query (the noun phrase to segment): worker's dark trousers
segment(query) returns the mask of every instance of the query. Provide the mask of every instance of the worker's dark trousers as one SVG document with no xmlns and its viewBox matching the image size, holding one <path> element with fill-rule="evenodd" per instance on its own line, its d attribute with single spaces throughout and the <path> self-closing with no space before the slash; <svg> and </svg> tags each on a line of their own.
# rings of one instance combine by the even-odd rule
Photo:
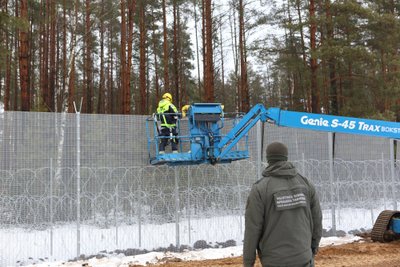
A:
<svg viewBox="0 0 400 267">
<path fill-rule="evenodd" d="M 178 135 L 177 132 L 176 127 L 171 128 L 165 127 L 161 127 L 160 134 L 161 137 L 165 137 L 163 138 L 161 138 L 160 141 L 159 151 L 165 151 L 165 147 L 167 146 L 170 141 L 171 143 L 172 151 L 177 151 L 178 149 L 178 139 L 175 137 Z M 171 136 L 171 132 L 172 134 L 172 139 Z"/>
</svg>

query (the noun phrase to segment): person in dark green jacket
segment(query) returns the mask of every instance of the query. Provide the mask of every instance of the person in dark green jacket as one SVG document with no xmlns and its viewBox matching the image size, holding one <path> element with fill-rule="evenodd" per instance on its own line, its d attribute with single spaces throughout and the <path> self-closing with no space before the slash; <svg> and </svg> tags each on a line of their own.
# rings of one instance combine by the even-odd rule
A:
<svg viewBox="0 0 400 267">
<path fill-rule="evenodd" d="M 263 267 L 310 267 L 314 266 L 313 258 L 317 252 L 322 233 L 322 215 L 319 200 L 314 187 L 309 180 L 298 173 L 294 165 L 288 161 L 288 150 L 286 146 L 278 141 L 267 146 L 267 153 L 268 167 L 262 172 L 263 178 L 256 182 L 253 186 L 247 200 L 245 216 L 245 229 L 243 249 L 243 262 L 245 267 L 254 266 L 257 252 Z"/>
</svg>

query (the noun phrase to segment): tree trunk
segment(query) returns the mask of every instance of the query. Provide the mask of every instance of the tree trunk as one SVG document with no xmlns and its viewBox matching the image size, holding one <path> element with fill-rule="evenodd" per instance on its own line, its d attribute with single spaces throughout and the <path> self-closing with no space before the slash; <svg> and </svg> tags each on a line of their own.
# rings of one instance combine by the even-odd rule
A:
<svg viewBox="0 0 400 267">
<path fill-rule="evenodd" d="M 316 31 L 317 29 L 315 11 L 315 0 L 310 0 L 309 12 L 310 16 L 310 58 L 311 80 L 311 112 L 316 113 L 320 113 L 319 92 L 317 81 L 317 71 L 318 67 L 315 53 L 316 51 Z"/>
<path fill-rule="evenodd" d="M 34 28 L 36 28 L 36 24 L 35 26 L 34 23 L 30 23 L 30 28 L 28 37 L 29 41 L 28 40 L 29 45 L 28 60 L 28 91 L 29 105 L 29 109 L 31 109 L 34 105 L 34 97 L 36 93 L 34 89 L 36 84 L 36 75 L 32 75 L 32 73 L 36 73 L 37 66 L 36 65 L 35 56 L 34 56 L 37 50 L 38 45 L 36 41 L 37 36 L 35 35 L 34 37 Z M 32 17 L 36 14 L 31 14 L 30 20 L 33 21 Z M 28 4 L 28 8 L 29 10 L 29 6 Z"/>
<path fill-rule="evenodd" d="M 179 37 L 179 26 L 180 28 L 179 21 L 179 8 L 176 0 L 174 0 L 173 5 L 173 72 L 175 97 L 176 101 L 175 100 L 177 106 L 180 106 L 180 102 L 181 98 L 180 94 L 179 77 L 179 56 L 180 58 L 179 51 L 178 41 Z"/>
<path fill-rule="evenodd" d="M 101 0 L 101 4 L 100 25 L 100 55 L 100 77 L 98 94 L 97 109 L 97 114 L 101 114 L 105 113 L 105 100 L 104 102 L 105 94 L 104 95 L 105 88 L 105 84 L 104 63 L 104 35 L 105 29 L 103 15 L 104 17 L 104 0 Z"/>
<path fill-rule="evenodd" d="M 56 100 L 55 106 L 56 104 L 55 111 L 58 112 L 64 112 L 63 107 L 64 100 L 64 96 L 62 92 L 62 88 L 60 88 L 60 66 L 61 62 L 60 57 L 61 51 L 60 53 L 61 48 L 60 45 L 62 42 L 61 38 L 61 33 L 58 25 L 56 29 L 56 55 L 55 82 L 55 102 Z M 57 20 L 57 25 L 59 24 L 58 19 Z"/>
<path fill-rule="evenodd" d="M 167 18 L 166 9 L 166 0 L 162 0 L 163 18 L 163 51 L 164 71 L 164 92 L 169 92 L 169 65 L 168 67 L 169 60 L 168 41 L 167 34 L 168 32 L 167 27 L 167 23 L 166 16 Z"/>
<path fill-rule="evenodd" d="M 304 64 L 306 65 L 307 61 L 306 54 L 305 42 L 304 37 L 304 32 L 302 18 L 300 0 L 296 0 L 296 6 L 299 22 L 299 27 L 300 25 L 299 31 L 300 29 L 300 35 L 301 39 L 300 40 L 302 48 L 302 56 Z"/>
<path fill-rule="evenodd" d="M 205 4 L 205 43 L 206 41 L 205 48 L 205 61 L 206 63 L 204 71 L 205 95 L 205 102 L 214 102 L 214 81 L 213 58 L 213 48 L 212 41 L 213 37 L 212 26 L 212 11 L 211 0 L 204 0 Z"/>
<path fill-rule="evenodd" d="M 66 0 L 63 0 L 63 24 L 62 29 L 63 33 L 62 42 L 62 74 L 61 81 L 62 87 L 61 94 L 63 97 L 63 101 L 62 105 L 61 112 L 64 112 L 64 104 L 65 106 L 64 100 L 65 102 L 64 96 L 67 92 L 66 89 L 67 69 L 67 17 L 66 10 L 67 12 L 66 4 Z"/>
<path fill-rule="evenodd" d="M 48 106 L 50 111 L 53 112 L 55 111 L 55 102 L 56 70 L 56 64 L 55 66 L 56 58 L 56 20 L 57 22 L 56 16 L 56 12 L 55 1 L 50 1 L 49 6 L 50 4 L 49 9 L 50 12 L 49 17 L 50 19 L 49 23 L 50 31 L 49 58 L 49 67 L 50 65 L 49 72 L 49 87 L 48 91 L 49 93 L 48 102 Z"/>
<path fill-rule="evenodd" d="M 293 111 L 294 105 L 294 99 L 295 85 L 294 80 L 295 82 L 295 76 L 292 71 L 288 70 L 287 71 L 287 83 L 289 98 L 289 109 Z M 288 32 L 289 30 L 288 35 L 285 30 L 285 43 L 288 43 L 289 47 L 290 55 L 291 57 L 296 58 L 297 56 L 296 50 L 296 46 L 294 42 L 294 36 L 292 27 L 289 27 Z M 292 16 L 290 10 L 291 6 L 290 5 L 290 0 L 288 0 L 287 3 L 287 13 L 288 25 L 292 25 L 293 23 Z"/>
<path fill-rule="evenodd" d="M 306 68 L 307 64 L 306 50 L 305 43 L 303 24 L 301 10 L 301 2 L 300 0 L 296 0 L 296 6 L 298 17 L 299 23 L 300 38 L 301 46 L 301 50 L 304 67 Z M 305 82 L 303 78 L 304 74 L 300 71 L 299 72 L 299 84 L 301 88 L 302 98 L 306 99 L 305 104 L 305 110 L 310 111 L 311 111 L 311 93 L 308 85 L 305 85 Z"/>
<path fill-rule="evenodd" d="M 219 22 L 219 30 L 220 44 L 221 64 L 221 83 L 222 81 L 221 90 L 221 101 L 222 103 L 226 103 L 225 86 L 225 82 L 224 63 L 224 54 L 223 43 L 222 24 L 222 17 L 221 15 Z"/>
<path fill-rule="evenodd" d="M 46 92 L 44 89 L 44 38 L 45 34 L 44 31 L 45 27 L 44 16 L 45 14 L 43 0 L 41 0 L 40 7 L 40 17 L 42 18 L 39 22 L 39 91 L 40 99 L 38 104 L 41 105 L 45 105 L 45 102 Z"/>
<path fill-rule="evenodd" d="M 2 98 L 3 85 L 5 77 L 3 76 L 5 72 L 4 73 L 5 69 L 4 68 L 6 64 L 5 65 L 1 59 L 0 62 L 4 64 L 0 64 L 0 99 L 3 99 L 4 102 L 3 96 Z M 7 52 L 8 51 L 6 45 L 6 37 L 8 34 L 6 30 L 4 29 L 0 29 L 0 47 L 5 48 Z M 5 0 L 4 1 L 0 1 L 0 13 L 6 12 L 5 11 L 5 6 L 7 3 L 7 1 Z M 1 54 L 2 52 L 2 56 L 7 56 L 3 54 L 3 51 L 0 52 Z"/>
<path fill-rule="evenodd" d="M 19 43 L 20 41 L 19 50 L 19 63 L 20 77 L 21 99 L 21 111 L 29 111 L 30 109 L 29 105 L 30 103 L 28 89 L 28 52 L 29 48 L 28 39 L 28 32 L 24 29 L 19 31 Z M 27 0 L 20 0 L 20 18 L 24 20 L 28 21 L 28 9 Z"/>
<path fill-rule="evenodd" d="M 197 14 L 197 4 L 196 6 L 197 0 L 193 1 L 194 11 L 195 29 L 196 55 L 197 73 L 198 77 L 197 78 L 197 83 L 198 89 L 199 99 L 201 99 L 201 85 L 200 68 L 200 64 L 199 51 L 198 32 L 197 19 L 198 21 Z"/>
<path fill-rule="evenodd" d="M 71 34 L 71 38 L 72 42 L 70 50 L 70 68 L 68 80 L 68 112 L 72 114 L 75 110 L 74 109 L 75 87 L 75 67 L 76 47 L 77 39 L 76 41 L 77 32 L 76 34 L 78 22 L 78 6 L 79 0 L 76 0 L 74 6 L 74 29 Z"/>
<path fill-rule="evenodd" d="M 128 10 L 129 10 L 128 21 L 128 36 L 127 47 L 128 45 L 126 68 L 126 86 L 123 99 L 125 108 L 124 110 L 124 114 L 130 114 L 131 112 L 131 81 L 132 61 L 132 57 L 133 35 L 133 24 L 134 18 L 136 11 L 136 0 L 130 0 Z"/>
<path fill-rule="evenodd" d="M 122 102 L 121 109 L 121 114 L 125 114 L 126 109 L 127 111 L 125 96 L 127 89 L 127 83 L 126 85 L 127 77 L 126 79 L 127 74 L 126 67 L 127 67 L 126 60 L 126 33 L 127 35 L 126 27 L 126 23 L 125 12 L 126 14 L 125 0 L 121 0 L 121 65 L 120 63 L 121 69 L 121 98 Z"/>
<path fill-rule="evenodd" d="M 242 101 L 242 110 L 240 111 L 247 112 L 248 112 L 250 108 L 249 92 L 248 88 L 247 73 L 247 69 L 246 46 L 245 32 L 244 21 L 244 9 L 243 0 L 239 0 L 239 46 L 241 66 L 241 77 L 240 82 Z"/>
<path fill-rule="evenodd" d="M 10 100 L 11 82 L 11 55 L 7 55 L 6 58 L 6 71 L 5 84 L 4 103 L 4 108 L 6 111 L 10 110 Z M 7 37 L 6 46 L 8 51 L 10 51 L 8 42 L 8 38 Z"/>
<path fill-rule="evenodd" d="M 11 53 L 10 53 L 6 55 L 6 70 L 5 83 L 4 102 L 4 108 L 6 111 L 10 110 L 10 97 L 11 77 Z M 5 47 L 7 51 L 11 51 L 11 47 L 9 38 L 9 34 L 6 33 L 5 42 Z M 5 13 L 8 13 L 8 5 L 7 1 L 4 3 L 5 7 Z"/>
<path fill-rule="evenodd" d="M 329 75 L 330 92 L 329 93 L 329 113 L 333 115 L 339 115 L 338 98 L 337 88 L 336 73 L 336 62 L 334 57 L 330 57 L 328 61 Z M 332 0 L 325 0 L 325 5 L 327 24 L 327 38 L 328 42 L 333 40 L 333 31 L 332 16 L 330 6 L 330 1 Z"/>
<path fill-rule="evenodd" d="M 156 29 L 156 25 L 155 23 L 156 21 L 153 10 L 152 12 L 152 39 L 153 45 L 154 61 L 155 85 L 155 94 L 156 94 L 153 102 L 152 103 L 152 109 L 155 110 L 154 106 L 155 107 L 157 107 L 157 102 L 160 98 L 159 78 L 158 62 L 157 53 L 157 46 Z"/>
<path fill-rule="evenodd" d="M 48 80 L 48 71 L 49 67 L 48 62 L 49 55 L 48 54 L 49 41 L 48 37 L 49 29 L 48 25 L 49 23 L 49 5 L 47 1 L 46 3 L 41 5 L 42 10 L 41 14 L 42 14 L 43 21 L 41 25 L 41 38 L 42 42 L 41 49 L 42 53 L 41 58 L 41 70 L 40 75 L 41 93 L 43 101 L 44 107 L 47 111 L 51 111 L 50 102 L 50 96 Z"/>
<path fill-rule="evenodd" d="M 206 94 L 205 90 L 206 85 L 205 81 L 207 76 L 206 75 L 205 70 L 207 69 L 206 52 L 206 27 L 205 8 L 205 1 L 207 0 L 201 0 L 202 4 L 201 6 L 202 26 L 202 31 L 201 29 L 202 36 L 201 34 L 202 40 L 202 48 L 203 68 L 203 88 L 204 94 L 202 100 L 206 102 Z"/>
<path fill-rule="evenodd" d="M 19 51 L 18 46 L 19 41 L 18 40 L 19 34 L 19 30 L 17 29 L 15 30 L 14 45 L 14 61 L 15 67 L 13 68 L 14 72 L 13 81 L 13 101 L 12 105 L 13 107 L 13 111 L 17 111 L 18 109 L 18 67 L 19 55 L 18 57 Z M 15 17 L 19 17 L 19 11 L 18 0 L 15 4 Z"/>
<path fill-rule="evenodd" d="M 137 105 L 137 114 L 145 114 L 147 110 L 146 95 L 146 48 L 147 44 L 146 43 L 147 35 L 145 17 L 145 1 L 142 1 L 140 5 L 139 21 L 140 37 L 140 43 L 139 47 L 140 51 L 139 76 L 139 82 L 140 94 L 139 105 Z"/>
<path fill-rule="evenodd" d="M 182 37 L 181 18 L 181 14 L 180 7 L 178 4 L 177 9 L 177 32 L 178 30 L 177 37 L 176 49 L 177 61 L 177 67 L 178 65 L 176 72 L 177 78 L 176 76 L 177 92 L 178 90 L 177 97 L 177 106 L 183 106 L 182 102 L 183 104 L 184 99 L 187 99 L 187 94 L 183 83 L 184 77 L 184 57 L 182 43 Z"/>
<path fill-rule="evenodd" d="M 75 60 L 73 60 L 73 61 L 70 68 L 69 83 L 68 81 L 69 86 L 68 103 L 68 113 L 73 113 L 75 112 L 74 107 L 75 86 Z"/>
<path fill-rule="evenodd" d="M 115 99 L 114 84 L 114 57 L 112 41 L 113 32 L 112 27 L 110 27 L 109 32 L 108 50 L 109 50 L 108 71 L 109 71 L 108 84 L 108 90 L 107 109 L 109 114 L 114 114 L 115 112 L 114 97 Z"/>
<path fill-rule="evenodd" d="M 232 13 L 233 11 L 232 17 L 230 14 L 230 18 L 232 21 L 231 23 L 232 51 L 234 63 L 234 76 L 236 80 L 236 95 L 235 99 L 236 111 L 242 110 L 241 105 L 241 96 L 239 80 L 238 73 L 238 56 L 237 47 L 236 16 L 236 7 L 235 0 L 231 0 L 233 1 L 229 3 L 232 7 Z"/>
<path fill-rule="evenodd" d="M 91 21 L 90 17 L 91 13 L 91 9 L 90 0 L 86 0 L 85 9 L 85 41 L 86 49 L 84 57 L 85 59 L 85 82 L 83 96 L 82 113 L 93 113 L 93 94 L 94 96 L 93 87 L 93 82 L 92 75 L 93 77 L 92 68 L 92 42 L 91 25 Z"/>
</svg>

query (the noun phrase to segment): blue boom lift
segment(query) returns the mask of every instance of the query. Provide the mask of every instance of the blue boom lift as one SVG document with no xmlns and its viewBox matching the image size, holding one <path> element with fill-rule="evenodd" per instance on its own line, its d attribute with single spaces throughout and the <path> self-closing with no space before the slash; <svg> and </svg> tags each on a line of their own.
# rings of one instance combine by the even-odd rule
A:
<svg viewBox="0 0 400 267">
<path fill-rule="evenodd" d="M 248 142 L 248 132 L 258 121 L 267 122 L 280 126 L 299 128 L 311 130 L 355 134 L 366 135 L 400 140 L 400 123 L 339 116 L 288 111 L 277 108 L 266 108 L 260 104 L 255 105 L 250 111 L 242 116 L 237 116 L 233 118 L 225 117 L 222 105 L 217 103 L 198 103 L 190 106 L 188 110 L 187 119 L 178 121 L 178 127 L 180 147 L 180 153 L 160 154 L 158 148 L 159 143 L 161 138 L 167 138 L 171 139 L 175 137 L 162 137 L 158 136 L 159 124 L 156 120 L 157 116 L 148 119 L 146 125 L 150 163 L 154 165 L 160 164 L 177 165 L 199 164 L 204 163 L 214 164 L 219 163 L 228 163 L 232 161 L 244 159 L 249 157 Z M 387 242 L 393 240 L 400 239 L 400 211 L 386 210 L 380 213 L 372 229 L 371 235 L 372 241 Z M 233 122 L 232 130 L 224 132 L 224 124 L 229 121 Z M 185 129 L 188 135 L 182 135 Z M 184 120 L 187 124 L 183 125 Z"/>
<path fill-rule="evenodd" d="M 190 106 L 187 113 L 187 124 L 183 125 L 184 120 L 178 121 L 178 127 L 180 147 L 179 153 L 169 154 L 160 154 L 158 148 L 160 138 L 173 138 L 158 136 L 159 126 L 155 116 L 148 119 L 146 125 L 150 163 L 154 165 L 158 164 L 181 165 L 208 163 L 214 164 L 219 163 L 228 163 L 232 161 L 244 159 L 249 157 L 247 138 L 249 130 L 259 121 L 266 122 L 281 126 L 307 129 L 311 130 L 366 135 L 396 139 L 400 139 L 400 123 L 321 114 L 288 111 L 277 108 L 266 108 L 261 104 L 257 104 L 247 113 L 241 116 L 237 116 L 232 119 L 224 116 L 223 107 L 218 103 L 197 103 Z M 233 127 L 229 132 L 224 133 L 224 124 L 229 121 L 233 122 Z M 185 127 L 188 135 L 181 135 Z"/>
</svg>

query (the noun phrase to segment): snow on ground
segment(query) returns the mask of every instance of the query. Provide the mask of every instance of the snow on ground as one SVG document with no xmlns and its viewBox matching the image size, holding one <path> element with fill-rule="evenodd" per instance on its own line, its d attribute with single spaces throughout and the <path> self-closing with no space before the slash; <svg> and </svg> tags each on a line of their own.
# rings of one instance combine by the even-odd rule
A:
<svg viewBox="0 0 400 267">
<path fill-rule="evenodd" d="M 87 225 L 80 225 L 80 255 L 93 258 L 89 260 L 74 262 L 67 261 L 75 258 L 77 254 L 76 225 L 54 225 L 51 229 L 37 230 L 29 230 L 17 228 L 5 229 L 0 229 L 0 267 L 27 266 L 35 267 L 80 266 L 86 262 L 92 267 L 122 267 L 131 264 L 142 265 L 159 262 L 164 258 L 175 257 L 184 260 L 201 260 L 241 256 L 244 221 L 243 216 L 215 216 L 210 218 L 193 219 L 189 221 L 181 220 L 178 230 L 180 244 L 188 244 L 193 248 L 195 241 L 206 241 L 213 249 L 194 250 L 181 253 L 165 252 L 169 244 L 175 244 L 177 228 L 175 223 L 169 223 L 161 225 L 150 224 L 146 225 L 121 225 L 105 228 Z M 352 242 L 359 239 L 353 235 L 357 230 L 366 231 L 371 228 L 380 209 L 373 209 L 342 208 L 333 215 L 331 210 L 323 210 L 323 227 L 326 231 L 325 236 L 329 236 L 330 229 L 335 228 L 343 234 L 348 234 L 344 237 L 327 237 L 322 239 L 321 246 L 337 245 Z M 223 243 L 232 240 L 238 246 L 225 248 L 214 248 Z M 146 254 L 135 255 L 140 252 L 154 251 Z M 136 249 L 140 250 L 127 253 L 127 249 Z M 137 256 L 125 256 L 124 254 Z"/>
<path fill-rule="evenodd" d="M 145 254 L 133 256 L 115 255 L 109 255 L 106 257 L 99 259 L 93 258 L 85 261 L 67 262 L 62 261 L 52 262 L 48 262 L 37 264 L 26 265 L 26 267 L 57 267 L 61 266 L 74 267 L 80 267 L 86 263 L 92 267 L 128 267 L 133 264 L 140 265 L 153 264 L 163 262 L 169 259 L 174 259 L 178 258 L 184 261 L 188 261 L 214 259 L 242 256 L 242 246 L 231 247 L 214 249 L 206 249 L 194 251 L 186 251 L 181 253 L 167 252 L 152 252 Z M 360 240 L 360 237 L 350 235 L 343 237 L 332 237 L 322 238 L 320 245 L 321 247 L 345 244 Z"/>
</svg>

